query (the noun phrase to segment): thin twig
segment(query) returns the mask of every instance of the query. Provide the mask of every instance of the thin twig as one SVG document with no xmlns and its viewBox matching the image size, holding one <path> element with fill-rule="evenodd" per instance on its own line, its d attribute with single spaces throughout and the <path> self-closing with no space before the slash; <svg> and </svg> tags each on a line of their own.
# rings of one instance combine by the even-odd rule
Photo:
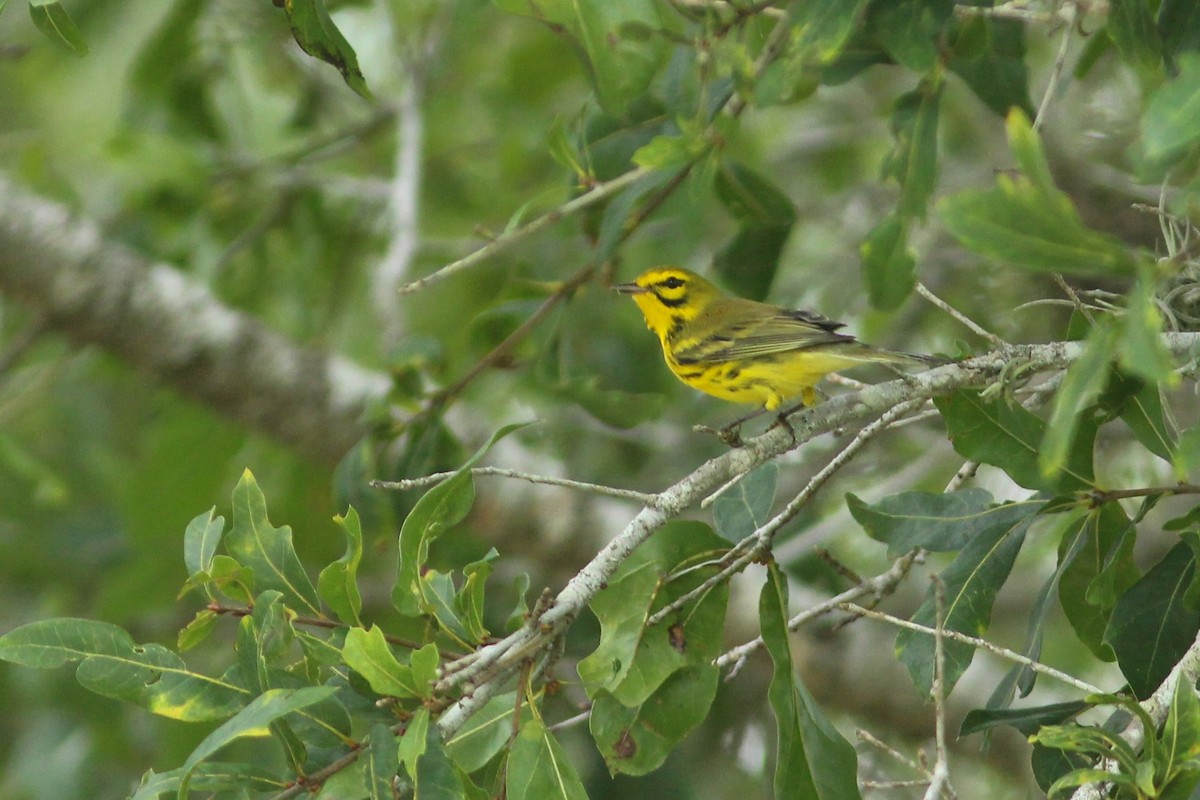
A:
<svg viewBox="0 0 1200 800">
<path fill-rule="evenodd" d="M 735 548 L 740 553 L 714 575 L 662 608 L 647 620 L 646 627 L 655 625 L 739 572 L 768 551 L 776 533 L 806 505 L 820 488 L 872 438 L 894 422 L 922 405 L 924 399 L 908 401 L 890 409 L 873 422 L 860 430 L 853 440 L 826 464 L 777 515 L 743 539 Z"/>
<path fill-rule="evenodd" d="M 400 295 L 414 293 L 485 260 L 511 245 L 554 223 L 603 201 L 649 175 L 653 170 L 639 167 L 607 182 L 597 184 L 587 192 L 540 216 L 501 235 L 467 256 L 450 263 L 430 274 L 398 288 Z"/>
<path fill-rule="evenodd" d="M 934 655 L 934 675 L 931 689 L 935 705 L 935 763 L 924 800 L 934 800 L 943 795 L 953 800 L 956 796 L 950 784 L 950 779 L 946 738 L 945 679 L 945 656 L 944 645 L 945 623 L 945 585 L 938 575 L 934 575 L 931 579 L 934 585 L 935 604 Z"/>
<path fill-rule="evenodd" d="M 921 282 L 917 282 L 915 287 L 918 294 L 932 304 L 958 321 L 977 335 L 985 339 L 996 348 L 1003 348 L 1008 346 L 1007 342 L 997 335 L 987 330 L 935 294 Z"/>
<path fill-rule="evenodd" d="M 1074 30 L 1077 9 L 1074 0 L 1069 0 L 1059 9 L 1063 20 L 1063 32 L 1058 51 L 1046 89 L 1033 122 L 1033 130 L 1038 133 L 1044 125 L 1048 108 L 1062 76 L 1070 40 Z"/>
<path fill-rule="evenodd" d="M 511 478 L 537 484 L 556 486 L 633 501 L 646 505 L 654 505 L 658 496 L 654 494 L 549 476 L 527 473 L 516 470 L 496 467 L 477 467 L 470 470 L 473 475 Z M 373 480 L 368 483 L 373 488 L 402 491 L 406 491 L 438 483 L 456 473 L 453 471 L 445 471 L 418 478 L 393 481 Z"/>
<path fill-rule="evenodd" d="M 945 629 L 942 635 L 946 638 L 973 646 L 1068 684 L 1089 694 L 1104 694 L 1102 690 L 1075 677 L 1009 649 L 992 643 L 980 638 L 967 635 L 951 629 Z M 839 607 L 848 612 L 883 621 L 893 625 L 929 635 L 936 635 L 933 628 L 888 614 L 849 603 L 844 603 Z"/>
<path fill-rule="evenodd" d="M 837 595 L 810 607 L 792 617 L 787 624 L 788 631 L 795 631 L 808 622 L 863 596 L 879 598 L 891 593 L 908 574 L 913 564 L 923 559 L 924 551 L 914 550 L 896 560 L 888 571 L 864 580 L 857 585 Z M 725 681 L 730 680 L 747 657 L 763 645 L 761 636 L 730 649 L 713 661 L 714 667 L 723 668 L 732 664 L 732 668 Z"/>
</svg>

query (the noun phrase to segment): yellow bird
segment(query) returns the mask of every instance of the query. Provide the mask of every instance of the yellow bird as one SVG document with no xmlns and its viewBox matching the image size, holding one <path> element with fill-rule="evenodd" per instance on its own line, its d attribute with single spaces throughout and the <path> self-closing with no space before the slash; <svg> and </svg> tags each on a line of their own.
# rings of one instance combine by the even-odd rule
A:
<svg viewBox="0 0 1200 800">
<path fill-rule="evenodd" d="M 798 397 L 809 407 L 817 402 L 816 385 L 827 374 L 867 363 L 895 363 L 918 362 L 932 365 L 950 363 L 941 358 L 874 348 L 836 330 L 844 325 L 811 311 L 795 310 L 726 295 L 705 279 L 683 268 L 661 267 L 644 272 L 633 282 L 613 286 L 616 291 L 631 295 L 644 316 L 648 329 L 659 337 L 667 366 L 684 384 L 724 400 L 758 405 L 775 412 L 789 399 Z"/>
</svg>

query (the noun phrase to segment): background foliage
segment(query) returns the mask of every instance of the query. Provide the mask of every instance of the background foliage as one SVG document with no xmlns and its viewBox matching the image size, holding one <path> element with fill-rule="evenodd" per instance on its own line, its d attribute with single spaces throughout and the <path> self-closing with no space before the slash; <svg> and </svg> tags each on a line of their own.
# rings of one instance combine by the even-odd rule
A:
<svg viewBox="0 0 1200 800">
<path fill-rule="evenodd" d="M 949 777 L 961 797 L 1076 791 L 1104 754 L 1123 797 L 1188 797 L 1197 781 L 1196 494 L 1194 197 L 1200 102 L 1200 15 L 1189 0 L 966 2 L 640 0 L 270 3 L 188 0 L 167 4 L 16 1 L 0 11 L 0 332 L 0 659 L 0 797 L 288 796 L 301 775 L 320 796 L 697 797 L 922 797 Z M 663 262 L 693 267 L 742 295 L 821 310 L 876 345 L 982 359 L 798 415 L 799 449 L 776 429 L 735 453 L 690 426 L 721 421 L 732 411 L 673 382 L 634 308 L 605 287 Z M 187 389 L 192 362 L 156 357 L 177 331 L 142 327 L 140 295 L 103 292 L 126 256 L 176 277 L 143 280 L 201 313 L 222 305 L 288 343 L 275 359 L 244 364 L 242 389 Z M 270 394 L 275 371 L 314 378 L 325 355 L 358 363 L 328 394 L 363 397 L 349 422 Z M 23 258 L 28 243 L 75 248 L 98 289 L 33 288 L 20 269 L 57 276 L 57 257 Z M 845 609 L 789 626 L 788 620 L 846 590 L 896 616 L 845 623 Z M 339 461 L 279 431 L 306 412 L 337 441 L 362 440 Z M 470 474 L 483 464 L 631 490 L 623 495 Z M 994 641 L 1028 658 L 974 657 L 981 644 L 896 628 L 897 617 Z M 420 477 L 454 471 L 432 490 L 383 491 L 367 482 Z M 213 315 L 175 316 L 197 341 L 223 341 Z M 908 757 L 926 747 L 930 769 L 906 765 L 855 733 L 859 729 Z M 510 654 L 495 668 L 453 661 L 485 645 Z M 76 215 L 64 225 L 35 228 L 19 209 Z M 1113 715 L 1146 720 L 1125 738 L 1095 725 Z M 729 650 L 761 635 L 764 654 Z M 698 501 L 743 472 L 708 508 Z M 123 350 L 111 332 L 141 331 Z"/>
</svg>

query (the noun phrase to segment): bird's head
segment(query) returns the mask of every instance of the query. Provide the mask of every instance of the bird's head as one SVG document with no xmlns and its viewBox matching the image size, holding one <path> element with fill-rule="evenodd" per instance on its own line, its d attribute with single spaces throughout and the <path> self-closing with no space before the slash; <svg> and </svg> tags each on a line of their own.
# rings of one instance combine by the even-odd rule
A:
<svg viewBox="0 0 1200 800">
<path fill-rule="evenodd" d="M 631 295 L 643 313 L 648 327 L 660 336 L 681 322 L 685 322 L 697 316 L 715 300 L 721 297 L 720 291 L 712 284 L 703 278 L 685 269 L 674 267 L 659 267 L 644 272 L 631 283 L 618 284 L 613 287 L 616 291 Z"/>
</svg>

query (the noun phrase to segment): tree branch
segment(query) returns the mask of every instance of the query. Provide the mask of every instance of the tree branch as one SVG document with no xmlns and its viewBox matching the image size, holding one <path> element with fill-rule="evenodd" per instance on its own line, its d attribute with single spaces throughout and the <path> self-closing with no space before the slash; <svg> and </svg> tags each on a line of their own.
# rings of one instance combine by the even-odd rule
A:
<svg viewBox="0 0 1200 800">
<path fill-rule="evenodd" d="M 28 194 L 0 177 L 0 291 L 35 309 L 45 325 L 82 344 L 97 344 L 138 369 L 223 414 L 325 463 L 335 463 L 366 431 L 362 418 L 367 408 L 387 395 L 389 379 L 339 356 L 300 346 L 250 316 L 225 305 L 206 288 L 171 266 L 151 263 L 125 247 L 106 240 L 97 224 L 73 217 L 65 206 Z"/>
</svg>

